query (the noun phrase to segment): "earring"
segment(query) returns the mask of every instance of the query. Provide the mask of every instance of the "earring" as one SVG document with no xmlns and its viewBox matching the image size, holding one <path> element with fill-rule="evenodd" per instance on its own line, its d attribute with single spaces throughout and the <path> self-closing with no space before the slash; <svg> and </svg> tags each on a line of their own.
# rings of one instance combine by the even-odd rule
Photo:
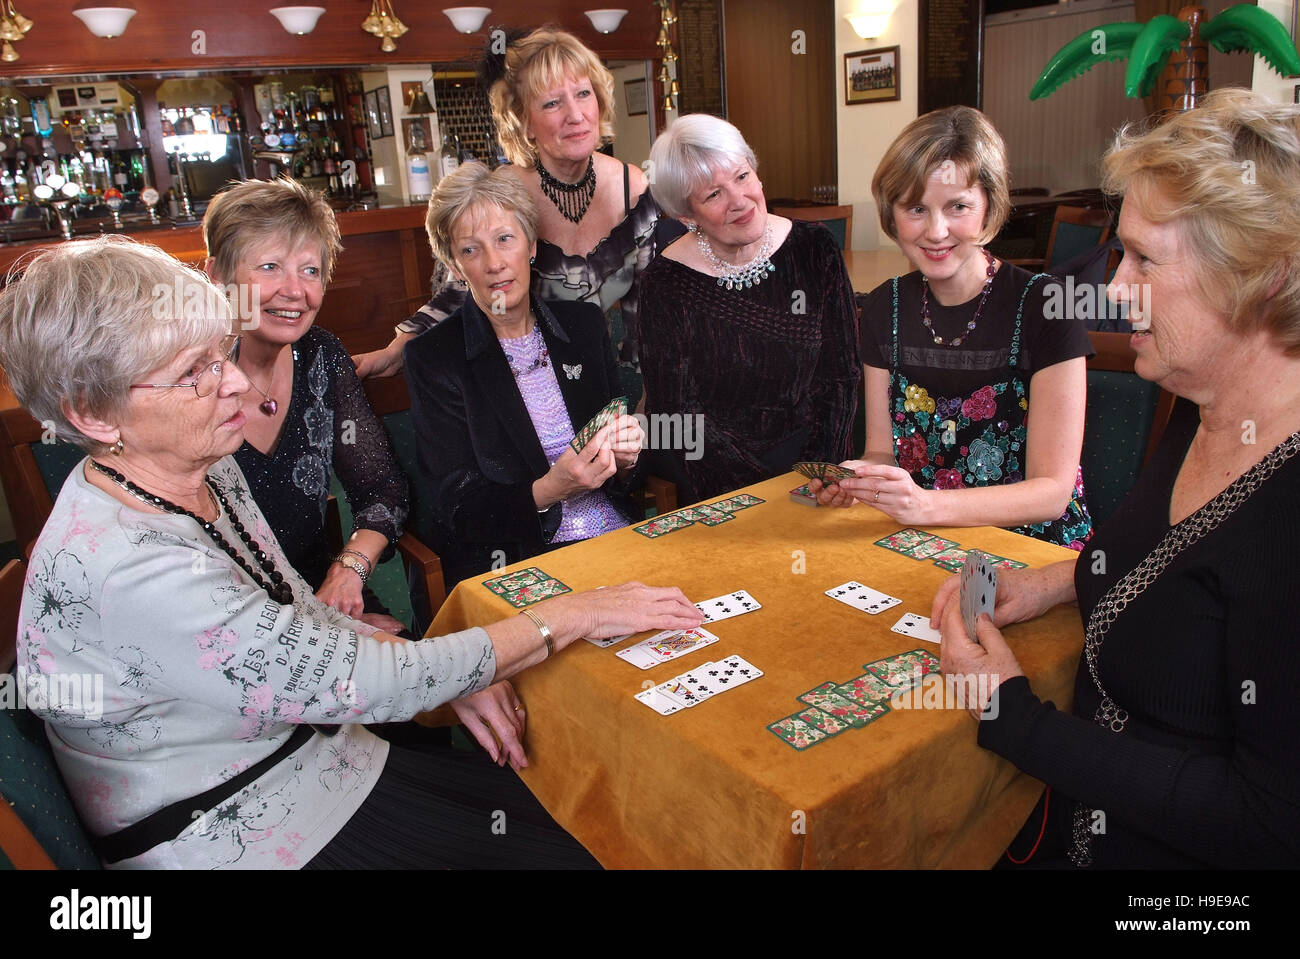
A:
<svg viewBox="0 0 1300 959">
<path fill-rule="evenodd" d="M 115 444 L 111 449 L 111 453 L 116 456 L 121 456 L 124 449 L 124 444 L 120 434 Z"/>
<path fill-rule="evenodd" d="M 534 264 L 536 259 L 536 257 L 535 256 L 531 256 L 529 261 L 530 265 Z"/>
<path fill-rule="evenodd" d="M 698 223 L 690 222 L 685 224 L 688 232 L 695 234 L 698 230 Z"/>
</svg>

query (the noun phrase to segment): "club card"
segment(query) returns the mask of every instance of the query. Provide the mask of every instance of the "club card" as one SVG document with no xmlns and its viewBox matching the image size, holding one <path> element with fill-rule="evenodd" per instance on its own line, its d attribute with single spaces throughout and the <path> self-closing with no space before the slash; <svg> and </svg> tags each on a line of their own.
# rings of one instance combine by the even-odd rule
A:
<svg viewBox="0 0 1300 959">
<path fill-rule="evenodd" d="M 692 525 L 692 520 L 681 516 L 678 512 L 656 517 L 641 525 L 634 527 L 636 532 L 648 538 L 654 539 L 680 529 Z"/>
<path fill-rule="evenodd" d="M 747 683 L 764 675 L 762 670 L 738 656 L 731 656 L 706 665 L 695 672 L 714 683 L 719 691 L 724 691 Z"/>
<path fill-rule="evenodd" d="M 856 728 L 861 728 L 888 711 L 887 707 L 881 709 L 881 704 L 865 705 L 834 691 L 836 684 L 831 680 L 801 695 L 797 698 L 808 705 L 817 707 L 849 723 Z"/>
<path fill-rule="evenodd" d="M 481 584 L 497 595 L 504 595 L 524 587 L 536 584 L 550 578 L 546 573 L 535 567 L 528 568 L 486 580 Z"/>
<path fill-rule="evenodd" d="M 689 708 L 698 704 L 701 700 L 691 688 L 682 682 L 680 676 L 655 686 L 654 690 L 662 695 L 680 702 Z"/>
<path fill-rule="evenodd" d="M 923 640 L 937 644 L 941 643 L 941 635 L 939 630 L 932 627 L 928 617 L 913 613 L 905 613 L 890 630 L 902 635 Z"/>
<path fill-rule="evenodd" d="M 932 535 L 916 528 L 905 528 L 875 542 L 875 545 L 897 552 L 902 553 L 922 543 L 937 538 Z"/>
<path fill-rule="evenodd" d="M 683 703 L 659 692 L 658 688 L 650 688 L 637 693 L 634 698 L 653 709 L 661 715 L 667 716 L 683 709 L 687 708 Z"/>
<path fill-rule="evenodd" d="M 589 637 L 584 637 L 586 641 L 600 648 L 608 648 L 618 644 L 630 638 L 633 634 L 623 634 L 625 635 L 611 637 L 602 639 L 597 639 Z"/>
<path fill-rule="evenodd" d="M 617 651 L 615 655 L 642 669 L 648 669 L 719 641 L 718 637 L 708 631 L 698 628 L 680 630 L 666 630 L 656 634 L 626 649 Z"/>
<path fill-rule="evenodd" d="M 591 418 L 587 423 L 574 437 L 570 444 L 574 452 L 578 453 L 586 446 L 599 430 L 612 420 L 627 413 L 628 403 L 626 395 L 612 400 Z"/>
<path fill-rule="evenodd" d="M 728 687 L 718 683 L 711 677 L 707 675 L 706 670 L 714 664 L 709 662 L 676 677 L 676 681 L 684 685 L 694 696 L 697 701 L 701 702 L 723 691 Z"/>
<path fill-rule="evenodd" d="M 572 591 L 569 586 L 554 578 L 548 578 L 536 583 L 506 594 L 503 598 L 516 608 L 523 608 L 551 597 Z"/>
<path fill-rule="evenodd" d="M 789 493 L 791 501 L 803 505 L 807 505 L 815 507 L 819 505 L 815 496 L 811 491 L 809 484 L 805 484 L 792 490 Z"/>
<path fill-rule="evenodd" d="M 917 649 L 889 657 L 865 666 L 869 673 L 878 677 L 882 682 L 897 688 L 909 688 L 917 683 L 920 678 L 940 671 L 939 659 L 931 653 L 921 649 Z"/>
<path fill-rule="evenodd" d="M 930 559 L 939 554 L 955 548 L 960 548 L 958 543 L 938 537 L 933 538 L 901 551 L 903 555 L 919 560 Z"/>
<path fill-rule="evenodd" d="M 761 609 L 761 605 L 746 590 L 740 590 L 694 604 L 705 615 L 704 624 L 716 622 Z"/>
<path fill-rule="evenodd" d="M 987 555 L 978 550 L 970 550 L 962 567 L 960 597 L 963 622 L 970 638 L 976 640 L 976 623 L 979 616 L 986 613 L 992 616 L 995 606 L 997 571 Z"/>
<path fill-rule="evenodd" d="M 855 581 L 852 581 L 825 591 L 826 595 L 854 608 L 872 615 L 876 615 L 901 603 L 901 599 L 873 589 Z"/>
<path fill-rule="evenodd" d="M 843 719 L 816 707 L 810 707 L 795 715 L 797 719 L 809 724 L 830 736 L 834 736 L 846 729 L 852 728 L 851 724 L 847 719 Z"/>
<path fill-rule="evenodd" d="M 798 750 L 803 750 L 828 738 L 828 734 L 802 719 L 797 714 L 782 719 L 765 727 L 789 745 Z"/>
</svg>

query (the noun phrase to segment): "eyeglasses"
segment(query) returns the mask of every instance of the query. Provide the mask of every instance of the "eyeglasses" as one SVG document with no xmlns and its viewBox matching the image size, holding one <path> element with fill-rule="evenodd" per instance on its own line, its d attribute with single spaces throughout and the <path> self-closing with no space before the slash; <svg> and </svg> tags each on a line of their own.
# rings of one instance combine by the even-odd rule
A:
<svg viewBox="0 0 1300 959">
<path fill-rule="evenodd" d="M 192 381 L 167 384 L 131 384 L 130 389 L 151 388 L 155 389 L 185 387 L 193 388 L 197 397 L 202 398 L 212 394 L 220 383 L 226 363 L 237 363 L 240 345 L 240 338 L 237 334 L 222 338 L 220 347 L 223 359 L 208 364 L 201 369 Z"/>
</svg>

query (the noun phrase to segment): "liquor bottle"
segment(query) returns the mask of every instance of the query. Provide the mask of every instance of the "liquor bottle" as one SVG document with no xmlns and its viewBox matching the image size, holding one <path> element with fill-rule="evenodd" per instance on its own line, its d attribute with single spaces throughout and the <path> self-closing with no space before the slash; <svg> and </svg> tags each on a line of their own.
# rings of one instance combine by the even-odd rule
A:
<svg viewBox="0 0 1300 959">
<path fill-rule="evenodd" d="M 409 192 L 409 201 L 413 204 L 421 204 L 427 202 L 432 190 L 432 182 L 426 150 L 427 146 L 422 123 L 413 121 L 410 125 L 409 142 L 407 148 L 407 168 Z"/>
<path fill-rule="evenodd" d="M 459 156 L 458 141 L 453 141 L 452 134 L 444 132 L 440 151 L 439 172 L 440 178 L 448 175 L 459 167 Z"/>
</svg>

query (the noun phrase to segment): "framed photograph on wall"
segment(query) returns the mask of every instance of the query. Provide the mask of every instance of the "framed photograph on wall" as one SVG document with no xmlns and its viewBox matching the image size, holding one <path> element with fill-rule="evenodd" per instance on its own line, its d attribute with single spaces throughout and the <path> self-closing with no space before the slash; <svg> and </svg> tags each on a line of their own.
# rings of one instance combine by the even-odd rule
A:
<svg viewBox="0 0 1300 959">
<path fill-rule="evenodd" d="M 643 79 L 625 81 L 625 94 L 628 116 L 646 115 L 648 111 L 647 90 L 647 82 Z"/>
<path fill-rule="evenodd" d="M 377 89 L 379 118 L 381 129 L 381 137 L 394 136 L 393 116 L 389 89 L 386 85 Z"/>
<path fill-rule="evenodd" d="M 364 93 L 364 107 L 367 130 L 371 140 L 379 139 L 383 136 L 379 113 L 378 90 L 372 90 Z"/>
<path fill-rule="evenodd" d="M 899 45 L 844 54 L 845 104 L 852 105 L 875 102 L 900 100 Z"/>
</svg>

